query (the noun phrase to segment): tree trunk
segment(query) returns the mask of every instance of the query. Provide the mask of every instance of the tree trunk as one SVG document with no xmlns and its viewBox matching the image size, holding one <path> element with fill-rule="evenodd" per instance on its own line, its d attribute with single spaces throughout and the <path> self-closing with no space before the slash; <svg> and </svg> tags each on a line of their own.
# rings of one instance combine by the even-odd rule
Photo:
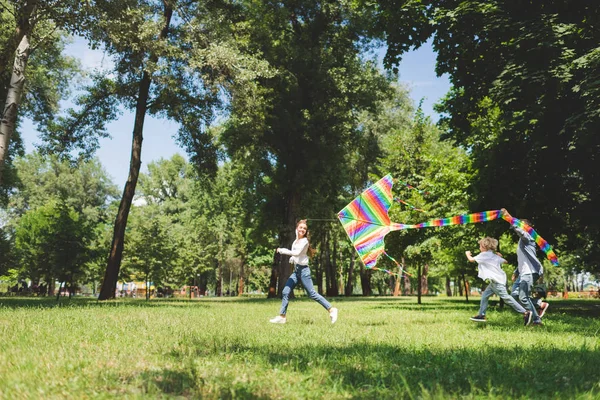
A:
<svg viewBox="0 0 600 400">
<path fill-rule="evenodd" d="M 417 288 L 418 294 L 417 292 L 418 298 L 418 304 L 422 304 L 422 298 L 421 300 L 422 292 L 422 277 L 421 272 L 422 274 L 422 268 L 420 264 L 420 262 L 417 267 Z"/>
<path fill-rule="evenodd" d="M 462 283 L 460 279 L 460 277 L 456 278 L 455 279 L 455 295 L 457 290 L 458 291 L 458 295 L 462 297 L 463 294 Z"/>
<path fill-rule="evenodd" d="M 280 247 L 291 248 L 292 244 L 295 239 L 296 218 L 299 212 L 297 212 L 300 202 L 300 194 L 296 192 L 291 192 L 285 197 L 287 198 L 285 214 L 285 222 L 281 231 L 280 232 Z M 288 256 L 280 257 L 278 268 L 277 285 L 277 296 L 280 297 L 287 281 L 292 272 L 292 268 Z M 293 291 L 290 294 L 290 298 L 294 298 Z"/>
<path fill-rule="evenodd" d="M 245 262 L 242 260 L 240 267 L 240 272 L 238 284 L 238 291 L 237 289 L 238 296 L 242 296 L 244 291 L 244 266 Z"/>
<path fill-rule="evenodd" d="M 399 268 L 398 274 L 395 278 L 395 282 L 394 287 L 393 296 L 396 297 L 400 295 L 400 286 L 402 275 L 402 270 L 400 266 Z"/>
<path fill-rule="evenodd" d="M 145 277 L 146 295 L 145 294 L 146 301 L 149 301 L 150 295 L 150 285 L 148 272 L 147 271 Z"/>
<path fill-rule="evenodd" d="M 222 296 L 222 279 L 223 281 L 222 272 L 222 262 L 217 260 L 217 279 L 215 291 L 215 296 L 220 297 Z"/>
<path fill-rule="evenodd" d="M 12 36 L 7 42 L 0 54 L 0 110 L 4 110 L 6 103 L 7 95 L 10 85 L 12 72 L 9 67 L 14 64 L 15 53 L 19 47 L 25 35 L 30 35 L 34 28 L 35 23 L 32 23 L 32 17 L 36 10 L 38 4 L 38 0 L 30 0 L 21 2 L 22 5 L 15 16 L 16 22 L 16 28 Z M 0 174 L 0 183 L 3 177 Z"/>
<path fill-rule="evenodd" d="M 448 297 L 452 297 L 452 295 L 451 280 L 449 276 L 446 276 L 445 282 L 446 282 L 445 286 L 446 290 L 446 294 Z"/>
<path fill-rule="evenodd" d="M 333 248 L 331 252 L 328 249 L 327 258 L 326 278 L 327 284 L 327 296 L 338 296 L 339 294 L 338 286 L 337 281 L 337 268 L 335 256 L 337 249 L 336 242 L 337 241 L 333 240 Z"/>
<path fill-rule="evenodd" d="M 272 264 L 271 273 L 269 284 L 268 294 L 267 297 L 270 298 L 276 298 L 277 296 L 277 283 L 278 267 L 277 269 L 278 263 L 278 254 L 275 250 Z"/>
<path fill-rule="evenodd" d="M 361 283 L 362 295 L 365 296 L 371 296 L 372 292 L 370 279 L 372 270 L 368 269 L 362 265 L 361 264 L 360 275 Z"/>
<path fill-rule="evenodd" d="M 344 272 L 343 270 L 344 266 L 343 257 L 343 253 L 340 248 L 340 250 L 338 254 L 337 254 L 340 262 L 340 266 L 339 271 L 335 272 L 338 276 L 338 295 L 342 295 L 345 288 L 344 281 Z"/>
<path fill-rule="evenodd" d="M 317 263 L 315 267 L 315 272 L 317 288 L 318 293 L 322 295 L 324 294 L 323 287 L 323 274 L 325 253 L 324 249 L 326 248 L 325 241 L 325 236 L 323 236 L 320 245 L 320 250 Z"/>
<path fill-rule="evenodd" d="M 6 97 L 2 99 L 4 106 L 0 122 L 0 183 L 2 182 L 6 160 L 8 156 L 8 151 L 11 137 L 14 131 L 18 113 L 18 108 L 21 102 L 25 80 L 25 71 L 31 50 L 28 34 L 23 35 L 16 52 L 13 65 L 13 72 L 10 79 L 10 83 L 6 92 Z"/>
<path fill-rule="evenodd" d="M 465 291 L 466 301 L 468 304 L 469 300 L 469 285 L 464 274 L 462 276 L 465 287 Z"/>
<path fill-rule="evenodd" d="M 330 274 L 331 266 L 331 258 L 329 244 L 329 235 L 327 230 L 324 235 L 324 240 L 323 244 L 324 248 L 323 268 L 325 275 L 325 292 L 328 297 L 331 290 L 331 272 Z"/>
<path fill-rule="evenodd" d="M 351 296 L 353 292 L 353 284 L 354 274 L 353 276 L 354 271 L 356 256 L 355 252 L 352 250 L 348 272 L 347 280 L 344 292 L 345 296 Z"/>
<path fill-rule="evenodd" d="M 403 278 L 403 295 L 408 295 L 412 294 L 412 289 L 410 279 L 409 277 L 405 275 Z M 405 265 L 403 259 L 402 265 Z"/>
<path fill-rule="evenodd" d="M 428 264 L 423 265 L 423 269 L 421 277 L 421 293 L 425 295 L 429 294 L 428 287 L 428 274 L 429 268 Z"/>
<path fill-rule="evenodd" d="M 112 242 L 109 255 L 104 279 L 98 300 L 105 300 L 114 298 L 121 263 L 124 244 L 125 232 L 127 221 L 139 175 L 141 164 L 141 152 L 143 137 L 143 129 L 148 103 L 149 91 L 152 79 L 151 73 L 147 70 L 144 70 L 139 86 L 132 142 L 132 147 L 128 179 L 125 185 L 122 197 L 115 222 Z M 171 6 L 165 3 L 164 16 L 164 25 L 159 36 L 159 40 L 163 40 L 167 37 L 173 10 Z M 158 62 L 158 56 L 151 56 L 151 64 Z"/>
<path fill-rule="evenodd" d="M 47 292 L 48 296 L 53 296 L 55 291 L 55 280 L 53 277 L 49 277 L 47 283 Z"/>
<path fill-rule="evenodd" d="M 59 284 L 59 289 L 58 289 L 56 301 L 59 301 L 62 290 L 62 288 L 65 282 L 64 281 Z"/>
</svg>

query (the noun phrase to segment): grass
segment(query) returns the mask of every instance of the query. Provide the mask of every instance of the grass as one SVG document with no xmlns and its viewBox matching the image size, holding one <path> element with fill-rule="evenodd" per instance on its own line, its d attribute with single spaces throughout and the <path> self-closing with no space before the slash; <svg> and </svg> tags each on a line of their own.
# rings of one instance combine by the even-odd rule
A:
<svg viewBox="0 0 600 400">
<path fill-rule="evenodd" d="M 54 300 L 35 298 L 0 298 L 0 398 L 13 399 L 61 398 L 111 398 L 294 399 L 511 398 L 600 398 L 600 378 L 597 371 L 600 361 L 600 300 L 553 300 L 543 327 L 523 327 L 521 317 L 511 310 L 490 310 L 487 324 L 477 324 L 467 319 L 478 311 L 478 298 L 466 304 L 463 299 L 425 298 L 422 305 L 416 304 L 416 298 L 371 298 L 332 299 L 341 312 L 338 323 L 330 325 L 326 312 L 316 303 L 305 299 L 291 300 L 287 325 L 271 325 L 267 320 L 278 313 L 279 301 L 258 299 L 136 300 L 102 302 L 86 299 L 75 299 L 57 304 Z"/>
</svg>

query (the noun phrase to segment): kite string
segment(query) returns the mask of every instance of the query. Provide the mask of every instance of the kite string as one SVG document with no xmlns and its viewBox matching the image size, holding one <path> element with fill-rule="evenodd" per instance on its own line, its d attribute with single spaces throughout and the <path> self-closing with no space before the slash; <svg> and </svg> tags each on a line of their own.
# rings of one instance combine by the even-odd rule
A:
<svg viewBox="0 0 600 400">
<path fill-rule="evenodd" d="M 404 185 L 410 189 L 417 191 L 419 193 L 427 195 L 430 195 L 431 193 L 427 191 L 419 189 L 397 178 L 394 178 L 394 180 Z"/>
<path fill-rule="evenodd" d="M 385 255 L 390 259 L 399 267 L 402 272 L 404 276 L 412 276 L 412 275 L 405 271 L 404 266 L 397 261 L 397 260 L 392 257 L 384 250 L 383 253 Z M 400 275 L 396 273 L 395 275 Z M 390 273 L 389 271 L 388 273 Z"/>
<path fill-rule="evenodd" d="M 394 200 L 403 204 L 416 211 L 422 212 L 426 212 L 425 210 L 418 208 L 411 204 L 403 200 L 398 198 L 394 198 Z"/>
</svg>

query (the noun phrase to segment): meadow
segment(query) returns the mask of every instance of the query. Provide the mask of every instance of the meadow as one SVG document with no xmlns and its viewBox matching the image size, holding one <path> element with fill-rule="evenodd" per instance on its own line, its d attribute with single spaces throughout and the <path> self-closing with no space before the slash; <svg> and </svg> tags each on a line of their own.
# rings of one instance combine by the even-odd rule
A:
<svg viewBox="0 0 600 400">
<path fill-rule="evenodd" d="M 523 327 L 521 316 L 507 308 L 489 310 L 488 323 L 481 325 L 468 319 L 477 312 L 479 299 L 425 298 L 420 306 L 414 297 L 332 298 L 340 312 L 338 322 L 332 326 L 325 311 L 317 304 L 307 299 L 292 299 L 286 325 L 273 325 L 267 321 L 278 313 L 280 300 L 255 299 L 145 300 L 133 299 L 104 302 L 79 298 L 57 302 L 53 299 L 33 298 L 0 298 L 0 399 L 72 398 L 85 399 L 131 398 L 274 399 L 324 399 L 535 398 L 600 398 L 600 300 L 553 300 L 543 327 Z"/>
</svg>

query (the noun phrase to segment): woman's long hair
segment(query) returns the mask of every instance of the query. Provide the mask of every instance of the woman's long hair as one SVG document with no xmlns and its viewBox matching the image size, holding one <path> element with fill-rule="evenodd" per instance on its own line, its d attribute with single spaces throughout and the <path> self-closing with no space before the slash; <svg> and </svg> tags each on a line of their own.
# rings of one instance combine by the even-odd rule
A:
<svg viewBox="0 0 600 400">
<path fill-rule="evenodd" d="M 301 220 L 299 220 L 296 225 L 296 230 L 300 224 L 303 223 L 307 226 L 306 234 L 305 236 L 309 243 L 307 253 L 310 259 L 311 258 L 316 254 L 316 249 L 313 248 L 310 243 L 309 232 L 306 218 Z"/>
</svg>

